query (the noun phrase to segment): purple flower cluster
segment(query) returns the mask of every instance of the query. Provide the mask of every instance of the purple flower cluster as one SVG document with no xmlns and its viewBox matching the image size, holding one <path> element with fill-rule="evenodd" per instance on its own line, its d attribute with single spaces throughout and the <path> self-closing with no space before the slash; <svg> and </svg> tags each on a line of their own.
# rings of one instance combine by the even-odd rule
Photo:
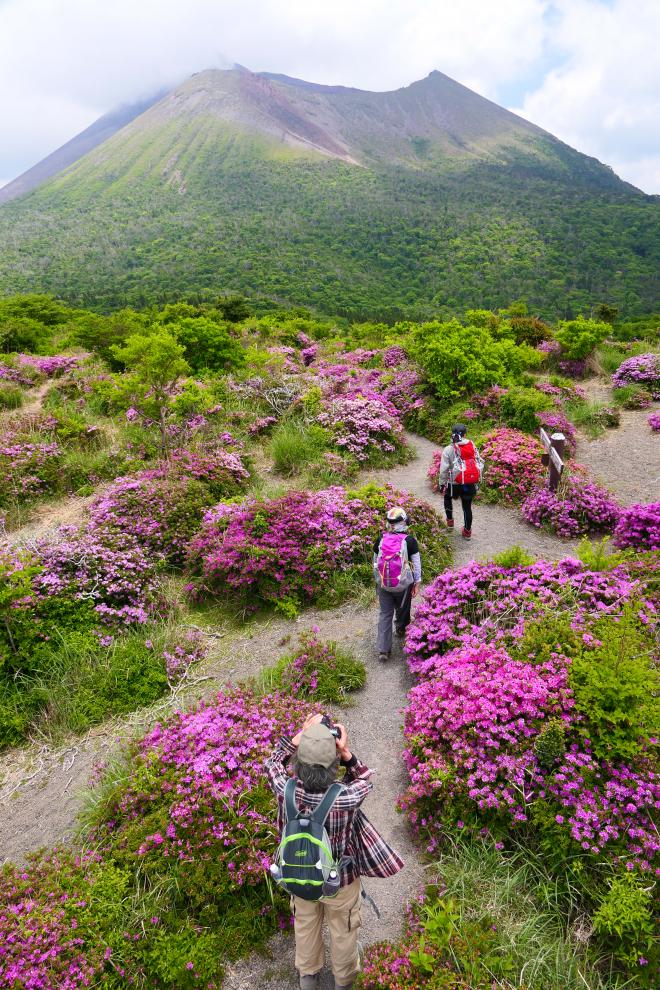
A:
<svg viewBox="0 0 660 990">
<path fill-rule="evenodd" d="M 352 455 L 359 461 L 366 461 L 374 450 L 391 453 L 404 443 L 402 427 L 391 404 L 375 398 L 346 398 L 333 401 L 327 411 L 318 415 L 317 421 L 331 432 L 335 444 Z"/>
<path fill-rule="evenodd" d="M 261 417 L 254 421 L 251 425 L 248 430 L 249 435 L 252 437 L 260 435 L 266 431 L 277 422 L 277 417 L 270 415 L 269 416 Z"/>
<path fill-rule="evenodd" d="M 547 488 L 540 488 L 533 492 L 526 498 L 521 507 L 522 514 L 526 521 L 537 527 L 548 526 L 561 537 L 573 537 L 593 531 L 611 532 L 617 523 L 622 508 L 609 492 L 587 478 L 575 475 L 562 482 L 559 489 L 556 493 Z"/>
<path fill-rule="evenodd" d="M 92 531 L 80 530 L 67 533 L 63 530 L 60 538 L 54 542 L 41 542 L 36 546 L 37 557 L 43 569 L 33 580 L 36 597 L 67 596 L 77 600 L 90 602 L 102 623 L 109 626 L 143 624 L 154 618 L 164 608 L 154 563 L 136 541 L 126 533 L 111 537 L 106 533 L 98 535 Z"/>
<path fill-rule="evenodd" d="M 0 439 L 0 505 L 6 505 L 14 501 L 33 499 L 48 491 L 57 477 L 62 451 L 56 442 L 31 442 L 18 435 L 11 435 Z"/>
<path fill-rule="evenodd" d="M 637 504 L 622 508 L 619 517 L 614 533 L 614 543 L 619 549 L 632 548 L 636 550 L 660 550 L 660 502 L 646 504 Z"/>
<path fill-rule="evenodd" d="M 48 378 L 57 377 L 76 368 L 84 359 L 88 355 L 65 355 L 43 356 L 24 354 L 20 354 L 16 357 L 20 365 L 36 370 Z"/>
<path fill-rule="evenodd" d="M 154 862 L 172 860 L 196 865 L 204 861 L 225 867 L 225 881 L 231 889 L 261 882 L 276 845 L 272 797 L 265 793 L 263 763 L 279 735 L 290 734 L 304 722 L 310 703 L 277 693 L 258 698 L 244 685 L 224 691 L 191 711 L 177 713 L 166 723 L 157 725 L 133 749 L 130 774 L 115 806 L 108 810 L 106 836 L 121 842 L 122 831 L 148 812 L 151 817 L 156 805 L 165 811 L 162 827 L 156 832 L 145 831 L 135 857 L 154 870 Z M 145 790 L 145 775 L 151 779 Z M 261 801 L 255 800 L 255 791 L 261 795 Z"/>
<path fill-rule="evenodd" d="M 486 436 L 480 450 L 486 462 L 484 477 L 487 488 L 507 503 L 515 503 L 522 499 L 541 481 L 546 471 L 541 462 L 543 447 L 537 438 L 517 430 L 508 428 L 499 428 Z"/>
<path fill-rule="evenodd" d="M 660 389 L 660 357 L 653 353 L 646 353 L 626 359 L 612 376 L 612 386 L 617 387 L 622 387 L 626 385 L 635 384 L 647 387 L 650 391 L 654 392 Z"/>
<path fill-rule="evenodd" d="M 647 421 L 653 432 L 660 432 L 660 412 L 654 412 L 649 415 Z"/>
<path fill-rule="evenodd" d="M 164 650 L 163 654 L 166 664 L 167 677 L 170 684 L 176 683 L 184 677 L 191 666 L 205 657 L 208 651 L 207 645 L 203 635 L 195 630 L 190 630 L 186 635 L 184 641 L 177 644 L 169 650 Z"/>
<path fill-rule="evenodd" d="M 576 429 L 573 423 L 569 421 L 563 412 L 559 411 L 553 412 L 547 411 L 536 414 L 540 424 L 549 435 L 556 432 L 563 433 L 566 439 L 565 455 L 570 457 L 574 456 L 577 449 L 577 436 Z"/>
<path fill-rule="evenodd" d="M 207 512 L 201 532 L 192 542 L 190 564 L 195 575 L 197 592 L 221 593 L 226 589 L 250 592 L 263 600 L 276 602 L 285 595 L 309 601 L 316 596 L 332 573 L 366 559 L 370 533 L 374 532 L 378 517 L 377 512 L 357 498 L 350 498 L 342 487 L 334 487 L 316 492 L 292 491 L 279 498 L 261 502 L 252 500 L 240 505 L 221 504 Z"/>
<path fill-rule="evenodd" d="M 541 656 L 517 648 L 530 623 L 563 613 L 587 649 L 597 641 L 589 632 L 603 616 L 620 617 L 626 603 L 643 594 L 643 583 L 628 576 L 624 566 L 601 572 L 590 571 L 571 558 L 556 563 L 544 562 L 510 568 L 474 562 L 460 570 L 443 572 L 427 589 L 409 633 L 406 648 L 408 664 L 418 682 L 411 692 L 405 727 L 408 746 L 405 755 L 411 782 L 402 802 L 417 829 L 427 834 L 433 851 L 449 820 L 464 819 L 477 826 L 510 828 L 531 821 L 530 812 L 537 803 L 551 808 L 553 827 L 569 835 L 583 852 L 618 862 L 623 855 L 634 867 L 647 871 L 659 846 L 652 822 L 653 810 L 660 807 L 660 783 L 644 751 L 633 763 L 596 760 L 583 736 L 570 685 L 570 646 L 559 639 L 554 650 Z M 542 732 L 554 724 L 567 744 L 544 759 L 539 748 Z M 646 622 L 653 613 L 653 603 L 642 598 Z"/>
</svg>

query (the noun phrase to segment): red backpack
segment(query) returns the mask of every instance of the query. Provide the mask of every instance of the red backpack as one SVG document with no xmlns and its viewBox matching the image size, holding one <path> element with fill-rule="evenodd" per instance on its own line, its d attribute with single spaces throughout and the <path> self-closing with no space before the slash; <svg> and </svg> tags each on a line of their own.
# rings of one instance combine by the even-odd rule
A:
<svg viewBox="0 0 660 990">
<path fill-rule="evenodd" d="M 473 442 L 470 440 L 463 444 L 454 444 L 453 447 L 455 460 L 454 465 L 458 470 L 452 482 L 456 484 L 475 484 L 480 482 L 481 478 L 483 462 L 477 452 Z"/>
</svg>

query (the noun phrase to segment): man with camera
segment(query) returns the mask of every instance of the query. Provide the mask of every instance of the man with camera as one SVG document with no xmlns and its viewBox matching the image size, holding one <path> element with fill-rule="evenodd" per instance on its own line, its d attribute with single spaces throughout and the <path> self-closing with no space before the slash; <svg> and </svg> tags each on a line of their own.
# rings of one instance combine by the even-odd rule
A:
<svg viewBox="0 0 660 990">
<path fill-rule="evenodd" d="M 265 765 L 271 786 L 278 799 L 278 825 L 283 839 L 278 852 L 279 862 L 270 867 L 272 876 L 291 896 L 296 946 L 295 963 L 299 973 L 301 990 L 316 990 L 325 959 L 322 926 L 326 920 L 330 937 L 330 955 L 336 990 L 349 990 L 360 969 L 357 939 L 362 920 L 362 876 L 391 877 L 403 868 L 403 861 L 380 835 L 361 810 L 361 804 L 372 789 L 372 771 L 351 752 L 345 727 L 320 714 L 312 714 L 292 739 L 281 738 Z M 304 865 L 306 844 L 313 850 L 308 866 Z"/>
</svg>

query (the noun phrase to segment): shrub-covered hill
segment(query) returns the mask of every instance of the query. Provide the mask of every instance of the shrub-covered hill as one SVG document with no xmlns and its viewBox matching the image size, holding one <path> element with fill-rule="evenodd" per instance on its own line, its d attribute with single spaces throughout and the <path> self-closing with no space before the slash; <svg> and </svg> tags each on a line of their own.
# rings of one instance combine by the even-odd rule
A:
<svg viewBox="0 0 660 990">
<path fill-rule="evenodd" d="M 633 314 L 651 310 L 656 299 L 660 239 L 657 202 L 617 179 L 610 170 L 437 73 L 394 94 L 372 94 L 232 73 L 214 72 L 197 75 L 64 172 L 29 195 L 0 207 L 0 291 L 53 291 L 78 304 L 101 308 L 146 304 L 213 291 L 220 285 L 358 318 L 426 317 L 468 306 L 496 307 L 522 295 L 548 317 L 571 315 L 597 297 L 606 298 Z"/>
</svg>

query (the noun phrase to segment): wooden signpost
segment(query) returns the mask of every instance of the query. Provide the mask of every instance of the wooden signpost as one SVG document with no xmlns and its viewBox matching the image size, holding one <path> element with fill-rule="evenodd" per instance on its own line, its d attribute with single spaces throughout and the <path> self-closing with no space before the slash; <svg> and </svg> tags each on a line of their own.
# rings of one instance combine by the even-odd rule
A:
<svg viewBox="0 0 660 990">
<path fill-rule="evenodd" d="M 540 438 L 545 450 L 542 460 L 545 465 L 549 465 L 548 485 L 551 491 L 557 491 L 560 479 L 563 471 L 564 465 L 562 457 L 565 445 L 565 437 L 563 433 L 557 432 L 549 436 L 542 427 L 540 430 Z"/>
</svg>

